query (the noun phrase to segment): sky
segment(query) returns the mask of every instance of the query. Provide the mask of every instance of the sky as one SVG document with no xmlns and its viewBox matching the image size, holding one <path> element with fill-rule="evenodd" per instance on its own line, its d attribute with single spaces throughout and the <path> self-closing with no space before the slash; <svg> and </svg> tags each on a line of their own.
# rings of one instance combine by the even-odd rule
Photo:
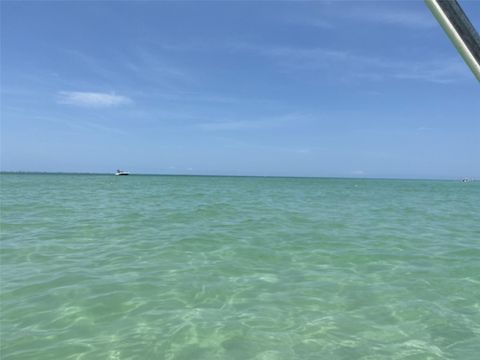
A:
<svg viewBox="0 0 480 360">
<path fill-rule="evenodd" d="M 133 1 L 37 2 L 1 1 L 1 94 L 0 171 L 91 172 L 112 173 L 119 168 L 133 173 L 223 175 L 415 178 L 480 178 L 480 86 L 423 1 L 314 1 L 235 1 L 199 2 Z M 461 0 L 461 4 L 476 28 L 480 30 L 480 1 Z"/>
</svg>

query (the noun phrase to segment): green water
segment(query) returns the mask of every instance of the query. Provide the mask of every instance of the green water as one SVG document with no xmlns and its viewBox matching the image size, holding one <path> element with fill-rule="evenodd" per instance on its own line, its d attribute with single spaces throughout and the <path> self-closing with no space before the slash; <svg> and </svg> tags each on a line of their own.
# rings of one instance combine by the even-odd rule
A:
<svg viewBox="0 0 480 360">
<path fill-rule="evenodd" d="M 351 359 L 477 359 L 480 349 L 480 182 L 264 178 L 142 176 L 1 174 L 1 359 Z"/>
</svg>

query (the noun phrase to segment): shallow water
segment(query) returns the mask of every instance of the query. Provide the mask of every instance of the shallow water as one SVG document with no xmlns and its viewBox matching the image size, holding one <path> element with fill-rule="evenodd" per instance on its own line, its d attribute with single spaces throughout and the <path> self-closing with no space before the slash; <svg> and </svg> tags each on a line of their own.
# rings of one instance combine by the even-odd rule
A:
<svg viewBox="0 0 480 360">
<path fill-rule="evenodd" d="M 480 350 L 480 182 L 384 180 L 154 176 L 1 174 L 1 359 L 420 359 L 476 359 Z"/>
</svg>

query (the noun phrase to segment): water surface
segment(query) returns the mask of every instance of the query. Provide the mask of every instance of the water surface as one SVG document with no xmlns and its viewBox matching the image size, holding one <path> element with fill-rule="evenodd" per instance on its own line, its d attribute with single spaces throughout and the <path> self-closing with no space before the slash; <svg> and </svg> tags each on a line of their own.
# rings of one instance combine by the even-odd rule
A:
<svg viewBox="0 0 480 360">
<path fill-rule="evenodd" d="M 476 359 L 480 350 L 480 182 L 441 181 L 151 176 L 1 174 L 1 359 L 269 359 Z"/>
</svg>

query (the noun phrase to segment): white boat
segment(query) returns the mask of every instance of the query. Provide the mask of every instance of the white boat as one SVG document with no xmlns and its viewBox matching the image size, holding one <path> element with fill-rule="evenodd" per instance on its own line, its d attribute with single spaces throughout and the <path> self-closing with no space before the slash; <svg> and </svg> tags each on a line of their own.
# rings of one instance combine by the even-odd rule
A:
<svg viewBox="0 0 480 360">
<path fill-rule="evenodd" d="M 130 175 L 130 173 L 126 171 L 118 170 L 117 170 L 115 174 L 117 176 L 123 176 Z"/>
</svg>

